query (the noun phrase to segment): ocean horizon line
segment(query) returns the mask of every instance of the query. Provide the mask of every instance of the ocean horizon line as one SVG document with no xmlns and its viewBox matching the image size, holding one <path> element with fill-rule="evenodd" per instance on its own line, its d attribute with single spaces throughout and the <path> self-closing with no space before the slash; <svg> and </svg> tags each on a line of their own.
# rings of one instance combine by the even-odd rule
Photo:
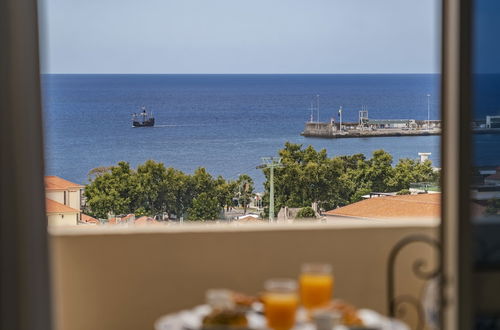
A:
<svg viewBox="0 0 500 330">
<path fill-rule="evenodd" d="M 359 75 L 357 76 L 366 75 L 410 75 L 441 75 L 441 72 L 427 73 L 415 73 L 409 72 L 407 73 L 41 73 L 41 75 L 118 75 L 128 75 L 126 76 L 139 75 L 143 76 L 148 75 L 156 75 L 185 76 L 191 75 L 192 76 L 198 75 L 209 76 L 233 76 L 238 75 L 259 76 L 274 75 L 272 76 L 281 75 L 310 76 L 322 76 L 320 75 L 328 76 L 337 75 L 335 76 Z"/>
</svg>

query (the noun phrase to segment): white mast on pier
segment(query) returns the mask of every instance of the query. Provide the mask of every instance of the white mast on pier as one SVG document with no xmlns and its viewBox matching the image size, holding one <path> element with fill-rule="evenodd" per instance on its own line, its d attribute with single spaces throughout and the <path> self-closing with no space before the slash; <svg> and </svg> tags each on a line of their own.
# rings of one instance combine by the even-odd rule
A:
<svg viewBox="0 0 500 330">
<path fill-rule="evenodd" d="M 340 106 L 339 111 L 339 130 L 342 131 L 342 106 Z"/>
<path fill-rule="evenodd" d="M 430 130 L 430 96 L 432 95 L 428 94 L 427 95 L 427 106 L 428 104 L 427 109 L 427 130 Z"/>
<path fill-rule="evenodd" d="M 316 96 L 317 100 L 317 120 L 318 124 L 320 122 L 320 118 L 319 111 L 320 111 L 319 98 L 320 97 L 319 94 Z"/>
</svg>

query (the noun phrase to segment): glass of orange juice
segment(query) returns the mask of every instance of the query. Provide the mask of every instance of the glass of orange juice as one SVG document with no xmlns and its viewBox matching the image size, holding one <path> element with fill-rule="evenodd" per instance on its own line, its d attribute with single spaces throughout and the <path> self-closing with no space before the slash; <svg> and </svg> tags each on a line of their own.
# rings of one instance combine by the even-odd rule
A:
<svg viewBox="0 0 500 330">
<path fill-rule="evenodd" d="M 302 269 L 300 277 L 300 294 L 302 305 L 309 311 L 326 306 L 332 298 L 334 282 L 331 264 L 313 263 L 302 264 Z"/>
<path fill-rule="evenodd" d="M 286 330 L 291 329 L 295 326 L 296 312 L 298 305 L 297 282 L 292 279 L 272 279 L 265 282 L 265 292 L 263 296 L 263 300 L 265 307 L 265 314 L 267 321 L 268 327 L 275 330 Z"/>
</svg>

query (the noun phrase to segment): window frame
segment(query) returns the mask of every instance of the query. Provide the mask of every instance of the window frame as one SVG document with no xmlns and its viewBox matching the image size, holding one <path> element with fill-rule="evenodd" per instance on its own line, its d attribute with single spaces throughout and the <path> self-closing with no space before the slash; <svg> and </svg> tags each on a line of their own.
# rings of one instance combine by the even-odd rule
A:
<svg viewBox="0 0 500 330">
<path fill-rule="evenodd" d="M 442 308 L 441 319 L 443 329 L 472 329 L 474 301 L 472 301 L 471 286 L 472 277 L 471 238 L 472 225 L 470 219 L 470 180 L 472 152 L 472 136 L 470 127 L 472 103 L 471 97 L 472 77 L 471 71 L 472 36 L 472 0 L 443 0 L 442 23 L 442 114 L 443 125 L 441 151 L 443 171 L 442 182 L 443 191 L 442 200 L 442 218 L 440 235 L 442 244 L 441 259 L 443 263 L 443 273 L 441 278 L 440 295 Z"/>
<path fill-rule="evenodd" d="M 0 123 L 0 265 L 0 328 L 23 330 L 34 329 L 47 330 L 52 329 L 51 310 L 51 289 L 49 271 L 49 252 L 43 176 L 44 172 L 43 155 L 43 136 L 42 132 L 40 74 L 38 42 L 38 9 L 36 0 L 2 0 L 0 4 L 0 41 L 2 48 L 0 55 L 0 107 L 2 119 Z"/>
<path fill-rule="evenodd" d="M 0 3 L 0 34 L 2 43 L 8 51 L 0 53 L 0 101 L 6 120 L 0 121 L 1 167 L 2 186 L 8 187 L 10 196 L 6 195 L 7 189 L 2 188 L 1 204 L 10 206 L 0 208 L 1 219 L 15 219 L 15 221 L 1 221 L 0 228 L 3 249 L 0 255 L 3 269 L 12 269 L 9 273 L 1 274 L 2 294 L 1 315 L 2 325 L 15 325 L 8 328 L 27 329 L 32 328 L 51 329 L 48 241 L 45 221 L 32 221 L 33 217 L 45 219 L 43 180 L 43 145 L 39 68 L 37 0 L 5 0 Z M 471 58 L 472 0 L 443 0 L 442 23 L 442 110 L 443 128 L 441 149 L 443 169 L 443 181 L 441 239 L 443 244 L 442 257 L 444 263 L 441 292 L 444 306 L 442 315 L 443 329 L 470 329 L 472 314 L 471 292 L 470 287 L 472 270 L 471 256 L 469 194 L 469 162 L 471 154 L 470 114 L 471 104 Z M 22 130 L 16 130 L 15 121 L 29 125 Z M 12 276 L 11 271 L 21 275 L 17 279 Z M 21 290 L 23 284 L 32 290 Z M 31 206 L 28 211 L 24 203 Z M 13 302 L 8 307 L 6 301 Z"/>
</svg>

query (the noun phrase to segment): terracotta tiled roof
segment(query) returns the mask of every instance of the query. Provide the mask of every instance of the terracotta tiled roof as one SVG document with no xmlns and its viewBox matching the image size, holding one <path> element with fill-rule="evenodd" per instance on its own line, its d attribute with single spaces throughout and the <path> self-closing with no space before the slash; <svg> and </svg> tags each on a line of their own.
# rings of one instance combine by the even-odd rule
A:
<svg viewBox="0 0 500 330">
<path fill-rule="evenodd" d="M 427 217 L 438 218 L 440 215 L 440 203 L 441 193 L 434 194 L 425 194 L 411 195 L 391 196 L 371 198 L 326 212 L 325 215 L 345 217 L 370 218 L 410 218 Z"/>
<path fill-rule="evenodd" d="M 129 214 L 121 218 L 121 222 L 126 222 L 133 219 L 136 216 L 133 214 Z"/>
<path fill-rule="evenodd" d="M 133 219 L 134 215 L 135 214 L 129 214 L 122 217 L 121 216 L 110 218 L 108 218 L 108 220 L 107 224 L 112 224 L 110 225 L 119 224 L 123 224 L 128 223 L 129 220 Z"/>
<path fill-rule="evenodd" d="M 81 216 L 81 221 L 90 224 L 99 224 L 100 222 L 99 220 L 88 215 L 82 213 Z"/>
<path fill-rule="evenodd" d="M 121 220 L 122 219 L 118 217 L 114 217 L 112 218 L 108 218 L 107 224 L 113 225 L 122 223 Z"/>
<path fill-rule="evenodd" d="M 45 176 L 45 189 L 48 190 L 58 190 L 72 188 L 83 188 L 84 186 L 74 183 L 64 179 L 57 176 Z"/>
<path fill-rule="evenodd" d="M 50 199 L 46 198 L 46 212 L 49 213 L 79 213 L 80 211 Z"/>
</svg>

